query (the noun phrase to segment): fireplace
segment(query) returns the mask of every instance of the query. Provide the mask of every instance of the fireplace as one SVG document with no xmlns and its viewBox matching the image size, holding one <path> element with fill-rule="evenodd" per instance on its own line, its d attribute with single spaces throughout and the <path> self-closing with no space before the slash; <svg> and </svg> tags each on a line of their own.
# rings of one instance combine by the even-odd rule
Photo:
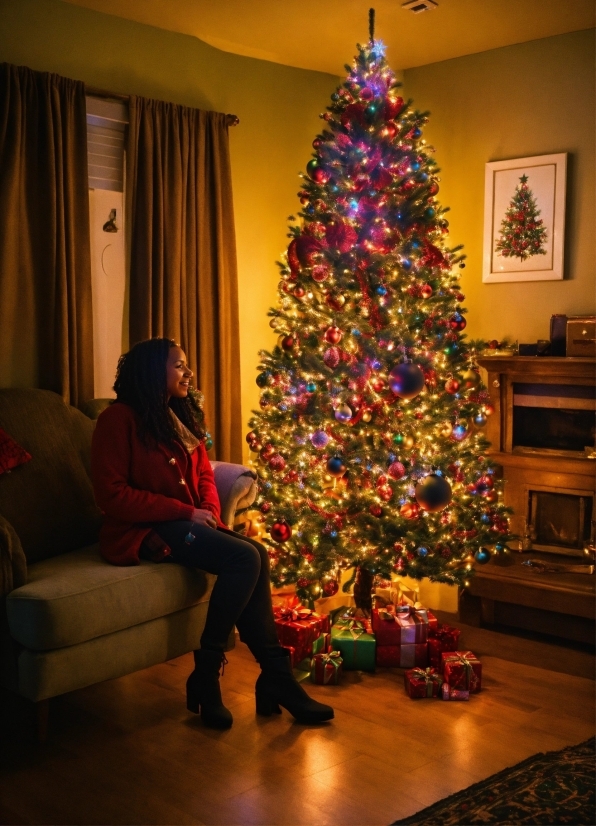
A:
<svg viewBox="0 0 596 826">
<path fill-rule="evenodd" d="M 595 403 L 596 363 L 593 357 L 483 357 L 478 362 L 486 372 L 485 381 L 495 410 L 486 427 L 486 434 L 492 446 L 489 455 L 500 466 L 504 481 L 504 502 L 513 509 L 511 532 L 520 538 L 510 544 L 510 552 L 477 569 L 463 593 L 460 605 L 484 622 L 508 624 L 593 643 L 595 614 L 594 557 L 595 496 L 596 490 Z M 528 568 L 523 562 L 539 562 Z M 537 573 L 537 566 L 547 573 Z"/>
<path fill-rule="evenodd" d="M 528 493 L 528 526 L 532 549 L 548 552 L 571 554 L 583 556 L 585 548 L 591 537 L 591 528 L 594 498 L 590 492 L 540 490 L 530 489 Z"/>
</svg>

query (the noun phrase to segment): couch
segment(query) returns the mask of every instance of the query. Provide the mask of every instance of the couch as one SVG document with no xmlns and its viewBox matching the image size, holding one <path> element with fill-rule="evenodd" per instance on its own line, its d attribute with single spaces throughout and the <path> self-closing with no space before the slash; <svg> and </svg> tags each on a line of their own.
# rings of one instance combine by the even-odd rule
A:
<svg viewBox="0 0 596 826">
<path fill-rule="evenodd" d="M 32 460 L 0 476 L 0 685 L 38 703 L 55 696 L 136 671 L 181 655 L 198 647 L 214 577 L 202 571 L 142 561 L 139 566 L 115 567 L 102 560 L 96 544 L 101 515 L 94 501 L 90 477 L 90 448 L 94 420 L 49 391 L 30 389 L 0 389 L 0 427 L 31 454 Z M 253 503 L 256 493 L 255 473 L 244 466 L 213 462 L 215 478 L 221 502 L 223 521 L 233 528 L 237 514 Z M 95 417 L 105 404 L 94 402 L 87 408 Z"/>
</svg>

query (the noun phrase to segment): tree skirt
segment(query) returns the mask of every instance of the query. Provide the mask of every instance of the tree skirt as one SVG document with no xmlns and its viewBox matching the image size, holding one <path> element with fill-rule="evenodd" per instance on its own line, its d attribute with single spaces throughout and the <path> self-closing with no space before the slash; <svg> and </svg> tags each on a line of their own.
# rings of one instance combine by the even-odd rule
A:
<svg viewBox="0 0 596 826">
<path fill-rule="evenodd" d="M 422 826 L 461 826 L 468 824 L 595 824 L 595 737 L 583 743 L 554 752 L 536 754 L 513 767 L 508 768 L 413 815 L 395 822 L 392 826 L 406 824 Z"/>
</svg>

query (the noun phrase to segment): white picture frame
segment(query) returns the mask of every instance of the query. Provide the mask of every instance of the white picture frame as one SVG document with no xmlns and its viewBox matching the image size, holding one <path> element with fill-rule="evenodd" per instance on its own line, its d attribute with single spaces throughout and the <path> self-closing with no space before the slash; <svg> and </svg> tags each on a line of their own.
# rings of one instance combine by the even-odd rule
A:
<svg viewBox="0 0 596 826">
<path fill-rule="evenodd" d="M 562 280 L 564 276 L 564 243 L 567 152 L 486 163 L 485 175 L 484 230 L 483 257 L 483 283 Z M 521 249 L 518 242 L 513 243 L 512 211 L 525 189 L 526 204 L 539 228 L 534 228 L 534 244 L 525 242 L 529 249 Z"/>
</svg>

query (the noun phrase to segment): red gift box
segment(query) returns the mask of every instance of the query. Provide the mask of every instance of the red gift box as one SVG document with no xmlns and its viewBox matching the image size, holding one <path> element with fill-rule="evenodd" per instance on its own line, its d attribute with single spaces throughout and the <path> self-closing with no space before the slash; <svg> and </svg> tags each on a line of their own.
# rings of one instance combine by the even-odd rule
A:
<svg viewBox="0 0 596 826">
<path fill-rule="evenodd" d="M 376 652 L 376 664 L 380 667 L 389 667 L 412 668 L 416 667 L 425 668 L 427 664 L 427 643 L 419 644 L 387 645 L 381 646 L 377 645 Z"/>
<path fill-rule="evenodd" d="M 427 643 L 428 627 L 427 613 L 424 609 L 418 610 L 411 608 L 406 612 L 402 613 L 396 612 L 394 605 L 381 609 L 373 609 L 372 616 L 372 629 L 376 637 L 378 645 L 398 645 Z"/>
<path fill-rule="evenodd" d="M 407 670 L 404 674 L 404 684 L 406 692 L 410 698 L 417 698 L 436 697 L 440 695 L 443 679 L 441 675 L 433 668 L 415 668 Z"/>
<path fill-rule="evenodd" d="M 428 651 L 429 665 L 434 668 L 441 669 L 441 653 L 446 652 L 457 651 L 460 633 L 459 629 L 446 625 L 440 624 L 434 632 L 429 632 L 428 647 Z"/>
<path fill-rule="evenodd" d="M 317 614 L 309 609 L 305 608 L 290 609 L 274 605 L 273 609 L 279 642 L 282 646 L 295 649 L 295 662 L 311 657 L 313 644 L 321 635 L 330 632 L 329 620 L 327 616 Z"/>
<path fill-rule="evenodd" d="M 428 626 L 428 633 L 429 637 L 433 635 L 438 630 L 439 624 L 436 616 L 429 610 L 427 610 Z"/>
<path fill-rule="evenodd" d="M 314 683 L 323 685 L 328 684 L 338 684 L 341 678 L 343 671 L 343 661 L 339 651 L 330 651 L 332 652 L 318 654 L 314 656 L 311 662 L 311 679 Z"/>
<path fill-rule="evenodd" d="M 443 652 L 441 656 L 444 679 L 452 689 L 464 690 L 468 690 L 472 693 L 476 693 L 481 690 L 482 665 L 476 656 L 470 651 L 455 651 L 453 652 Z"/>
</svg>

